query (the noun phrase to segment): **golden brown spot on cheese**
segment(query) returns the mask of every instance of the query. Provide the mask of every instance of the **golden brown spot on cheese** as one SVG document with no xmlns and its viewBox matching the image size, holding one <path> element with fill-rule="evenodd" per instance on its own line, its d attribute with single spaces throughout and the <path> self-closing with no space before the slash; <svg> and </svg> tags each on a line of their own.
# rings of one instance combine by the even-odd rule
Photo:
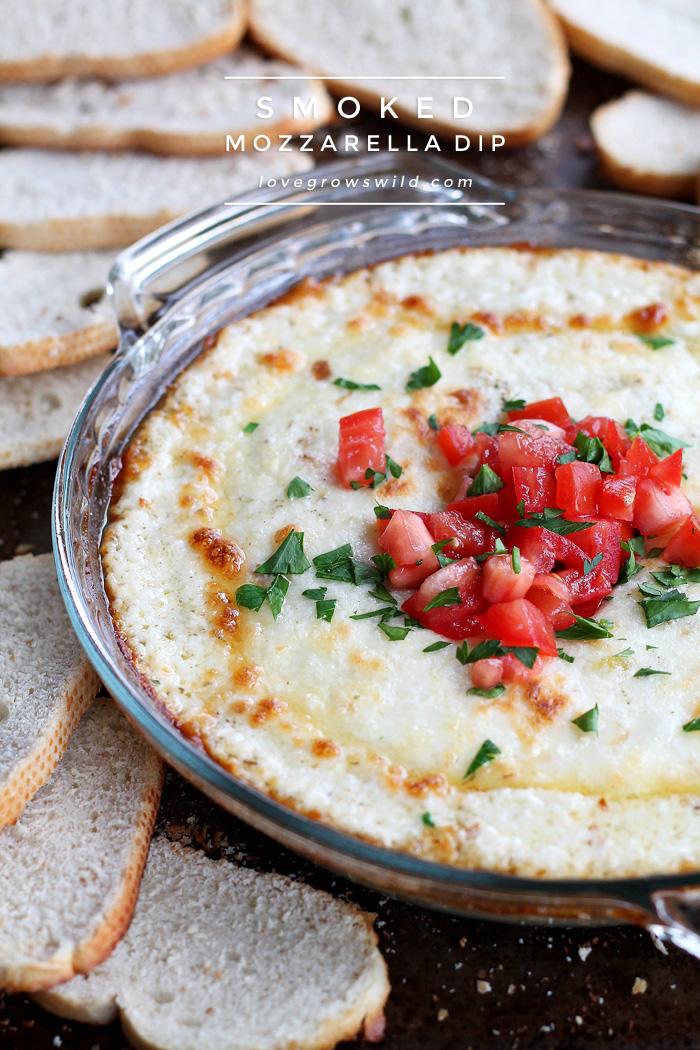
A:
<svg viewBox="0 0 700 1050">
<path fill-rule="evenodd" d="M 608 803 L 607 802 L 605 798 L 600 798 L 598 802 L 598 806 L 604 811 L 609 809 Z"/>
<path fill-rule="evenodd" d="M 593 327 L 593 318 L 589 315 L 583 313 L 572 316 L 569 320 L 569 327 L 576 329 L 583 329 Z"/>
<path fill-rule="evenodd" d="M 151 505 L 151 501 L 143 497 L 139 497 L 139 506 L 147 510 Z"/>
<path fill-rule="evenodd" d="M 113 484 L 112 497 L 113 505 L 120 499 L 126 483 L 137 479 L 142 471 L 148 468 L 152 462 L 150 455 L 145 451 L 144 444 L 146 439 L 143 433 L 139 432 L 124 453 L 121 459 L 121 468 L 118 473 Z"/>
<path fill-rule="evenodd" d="M 282 527 L 275 533 L 273 539 L 275 543 L 280 544 L 292 531 L 300 531 L 297 525 L 291 524 Z"/>
<path fill-rule="evenodd" d="M 455 491 L 455 482 L 447 477 L 443 477 L 438 480 L 436 488 L 439 499 L 445 502 L 452 502 Z"/>
<path fill-rule="evenodd" d="M 444 795 L 447 791 L 449 786 L 447 779 L 443 773 L 424 776 L 420 779 L 406 780 L 405 787 L 408 793 L 415 797 L 423 797 L 428 794 L 433 793 Z"/>
<path fill-rule="evenodd" d="M 271 370 L 281 373 L 291 373 L 299 371 L 305 366 L 306 362 L 305 356 L 299 352 L 287 349 L 280 349 L 280 350 L 264 354 L 260 358 L 260 363 Z"/>
<path fill-rule="evenodd" d="M 213 621 L 214 627 L 213 632 L 215 636 L 225 641 L 237 633 L 239 613 L 233 596 L 226 591 L 210 584 L 205 587 L 205 600 Z"/>
<path fill-rule="evenodd" d="M 408 334 L 411 330 L 410 326 L 403 322 L 396 322 L 389 327 L 389 336 L 396 338 L 401 338 Z"/>
<path fill-rule="evenodd" d="M 427 440 L 434 433 L 428 424 L 425 414 L 417 407 L 413 405 L 402 410 L 416 435 L 423 441 Z"/>
<path fill-rule="evenodd" d="M 236 579 L 245 560 L 245 555 L 241 548 L 234 541 L 224 538 L 219 529 L 201 528 L 190 534 L 189 541 L 192 547 L 200 552 L 212 568 L 222 576 L 231 580 Z"/>
<path fill-rule="evenodd" d="M 390 478 L 382 487 L 382 493 L 383 497 L 391 499 L 398 497 L 411 495 L 417 491 L 417 487 L 413 479 L 406 475 L 406 469 L 404 466 L 404 472 L 400 478 Z"/>
<path fill-rule="evenodd" d="M 662 303 L 653 303 L 634 311 L 630 316 L 631 322 L 645 333 L 652 332 L 668 321 L 670 315 L 670 311 L 668 306 Z"/>
<path fill-rule="evenodd" d="M 467 409 L 472 413 L 482 409 L 483 403 L 483 397 L 479 390 L 472 388 L 461 388 L 450 392 L 449 396 Z"/>
<path fill-rule="evenodd" d="M 392 296 L 382 288 L 375 291 L 370 302 L 366 308 L 366 311 L 373 316 L 378 317 L 383 317 L 387 316 L 395 301 Z"/>
<path fill-rule="evenodd" d="M 545 679 L 530 681 L 524 684 L 523 696 L 529 708 L 530 713 L 538 723 L 545 723 L 553 721 L 560 711 L 569 704 L 569 698 L 552 688 L 550 683 Z"/>
<path fill-rule="evenodd" d="M 484 312 L 478 311 L 473 316 L 473 321 L 480 324 L 485 325 L 490 328 L 495 332 L 500 333 L 503 331 L 504 325 L 503 320 L 495 314 L 491 312 Z"/>
<path fill-rule="evenodd" d="M 421 313 L 427 316 L 433 316 L 435 311 L 431 303 L 423 297 L 419 295 L 411 295 L 401 300 L 401 305 L 404 309 Z"/>
<path fill-rule="evenodd" d="M 307 277 L 297 284 L 292 287 L 275 301 L 275 305 L 290 305 L 298 303 L 307 298 L 311 297 L 318 298 L 328 286 L 338 282 L 339 277 L 333 275 L 321 280 L 317 280 L 311 277 Z"/>
<path fill-rule="evenodd" d="M 315 758 L 332 758 L 341 755 L 341 748 L 334 741 L 327 739 L 324 739 L 313 742 L 311 750 Z"/>
<path fill-rule="evenodd" d="M 317 360 L 312 365 L 312 373 L 315 379 L 320 381 L 328 378 L 332 372 L 327 361 L 323 360 Z"/>
<path fill-rule="evenodd" d="M 252 699 L 244 698 L 238 698 L 232 705 L 233 711 L 238 714 L 245 714 L 250 711 L 254 703 Z"/>
<path fill-rule="evenodd" d="M 371 318 L 365 315 L 361 315 L 350 319 L 346 324 L 346 329 L 352 332 L 362 332 L 372 327 L 373 322 L 372 322 Z"/>
<path fill-rule="evenodd" d="M 204 474 L 207 479 L 213 482 L 221 475 L 224 470 L 224 466 L 221 461 L 197 451 L 191 451 L 189 457 L 193 466 Z"/>
<path fill-rule="evenodd" d="M 270 696 L 260 700 L 256 705 L 254 710 L 249 720 L 251 725 L 263 725 L 273 718 L 287 710 L 288 706 L 286 702 L 274 696 Z"/>
<path fill-rule="evenodd" d="M 259 686 L 263 678 L 264 672 L 262 667 L 255 664 L 241 666 L 234 672 L 233 679 L 236 686 L 242 689 L 253 690 Z"/>
</svg>

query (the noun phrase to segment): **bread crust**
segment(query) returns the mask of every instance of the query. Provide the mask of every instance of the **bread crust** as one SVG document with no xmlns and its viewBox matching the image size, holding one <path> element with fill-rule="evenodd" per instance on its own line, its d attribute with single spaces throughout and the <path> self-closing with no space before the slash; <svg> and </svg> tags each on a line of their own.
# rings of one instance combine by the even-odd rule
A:
<svg viewBox="0 0 700 1050">
<path fill-rule="evenodd" d="M 245 33 L 248 17 L 248 0 L 231 0 L 232 10 L 230 22 L 226 28 L 203 38 L 187 47 L 177 48 L 167 51 L 143 53 L 130 56 L 109 56 L 97 57 L 86 55 L 63 56 L 51 54 L 30 60 L 0 62 L 0 82 L 46 82 L 68 77 L 132 78 L 168 74 L 204 64 L 220 57 L 236 47 Z"/>
<path fill-rule="evenodd" d="M 670 73 L 660 65 L 655 65 L 624 49 L 602 39 L 589 32 L 560 14 L 559 18 L 569 43 L 573 51 L 593 64 L 609 72 L 626 76 L 653 91 L 663 94 L 692 105 L 700 106 L 700 80 L 694 81 Z"/>
<path fill-rule="evenodd" d="M 180 212 L 163 209 L 148 215 L 139 216 L 118 214 L 70 219 L 56 219 L 35 223 L 16 223 L 0 222 L 0 247 L 47 252 L 61 252 L 86 249 L 96 249 L 128 246 L 159 227 L 179 217 Z"/>
<path fill-rule="evenodd" d="M 117 325 L 106 321 L 62 336 L 51 336 L 22 343 L 0 346 L 0 376 L 24 375 L 78 363 L 90 357 L 111 351 L 117 346 L 119 339 Z"/>
<path fill-rule="evenodd" d="M 547 33 L 556 53 L 556 88 L 548 106 L 537 119 L 526 125 L 504 126 L 488 128 L 480 128 L 463 121 L 459 122 L 420 118 L 408 107 L 396 102 L 393 107 L 404 123 L 425 133 L 432 133 L 440 137 L 449 137 L 456 133 L 493 135 L 501 134 L 507 139 L 504 148 L 519 147 L 533 142 L 549 130 L 559 119 L 566 97 L 571 69 L 566 40 L 556 17 L 542 0 L 523 0 L 539 12 Z M 274 37 L 256 17 L 255 3 L 251 3 L 249 33 L 256 43 L 271 54 L 295 62 L 299 61 L 293 51 L 286 47 L 284 42 Z M 362 82 L 327 79 L 326 86 L 333 95 L 340 96 L 350 93 L 363 105 L 376 110 L 380 108 L 380 95 L 362 86 Z M 312 71 L 317 76 L 328 76 L 327 70 L 315 66 Z"/>
</svg>

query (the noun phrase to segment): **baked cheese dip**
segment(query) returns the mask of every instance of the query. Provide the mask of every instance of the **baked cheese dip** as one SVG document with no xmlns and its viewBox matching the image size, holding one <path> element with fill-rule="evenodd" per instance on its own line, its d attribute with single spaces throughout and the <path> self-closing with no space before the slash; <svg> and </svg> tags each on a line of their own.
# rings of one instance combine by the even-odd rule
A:
<svg viewBox="0 0 700 1050">
<path fill-rule="evenodd" d="M 105 579 L 117 635 L 151 695 L 178 727 L 231 773 L 301 813 L 382 846 L 458 866 L 545 877 L 614 877 L 700 869 L 700 525 L 695 515 L 700 493 L 700 275 L 673 266 L 598 252 L 517 248 L 462 249 L 405 257 L 320 283 L 303 283 L 281 300 L 221 331 L 140 426 L 125 457 L 102 547 Z"/>
</svg>

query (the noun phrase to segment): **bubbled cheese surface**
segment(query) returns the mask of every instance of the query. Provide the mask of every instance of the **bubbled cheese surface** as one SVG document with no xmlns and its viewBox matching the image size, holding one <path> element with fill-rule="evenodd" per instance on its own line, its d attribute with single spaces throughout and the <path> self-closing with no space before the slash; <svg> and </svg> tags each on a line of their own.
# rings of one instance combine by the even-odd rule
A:
<svg viewBox="0 0 700 1050">
<path fill-rule="evenodd" d="M 682 725 L 700 714 L 700 617 L 689 617 L 648 629 L 637 599 L 647 569 L 619 588 L 600 614 L 614 622 L 613 639 L 562 643 L 575 661 L 547 660 L 543 677 L 490 699 L 467 694 L 471 674 L 455 658 L 455 646 L 424 654 L 435 634 L 413 629 L 403 641 L 389 641 L 374 618 L 353 621 L 350 616 L 382 607 L 363 585 L 317 580 L 313 569 L 291 578 L 285 605 L 276 622 L 267 604 L 258 612 L 236 606 L 235 592 L 243 583 L 269 584 L 253 570 L 275 550 L 291 526 L 302 532 L 308 559 L 347 543 L 362 561 L 377 553 L 374 501 L 415 510 L 441 510 L 456 490 L 460 473 L 447 468 L 426 419 L 475 425 L 499 418 L 502 398 L 562 397 L 575 419 L 591 414 L 651 423 L 657 401 L 665 408 L 663 429 L 686 442 L 684 491 L 700 506 L 700 276 L 667 266 L 594 252 L 469 249 L 400 259 L 322 285 L 308 286 L 220 333 L 217 343 L 190 367 L 136 435 L 104 539 L 103 559 L 113 615 L 144 678 L 170 712 L 226 768 L 299 811 L 380 844 L 452 864 L 547 876 L 610 876 L 700 868 L 700 733 L 683 733 Z M 335 477 L 339 418 L 376 404 L 383 406 L 388 452 L 405 470 L 374 491 L 345 491 Z M 450 357 L 446 352 L 450 323 L 477 323 L 486 334 Z M 443 375 L 431 388 L 407 393 L 406 381 L 432 355 Z M 301 592 L 321 585 L 337 603 L 331 623 L 316 618 L 316 604 Z M 502 753 L 468 780 L 464 773 L 486 738 Z M 656 351 L 639 339 L 654 315 L 673 344 Z M 598 704 L 599 733 L 582 733 L 571 720 Z M 297 475 L 313 486 L 308 498 L 287 499 L 287 485 Z M 332 384 L 337 376 L 382 387 L 379 391 L 347 391 Z M 673 672 L 667 676 L 632 677 L 643 666 Z M 690 584 L 688 598 L 700 599 L 700 584 Z"/>
</svg>

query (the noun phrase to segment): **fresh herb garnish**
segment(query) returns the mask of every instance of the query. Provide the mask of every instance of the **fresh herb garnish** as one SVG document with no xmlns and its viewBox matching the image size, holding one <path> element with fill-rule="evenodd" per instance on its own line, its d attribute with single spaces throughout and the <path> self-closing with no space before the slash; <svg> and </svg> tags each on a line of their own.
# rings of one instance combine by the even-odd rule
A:
<svg viewBox="0 0 700 1050">
<path fill-rule="evenodd" d="M 511 557 L 512 566 L 514 574 L 521 574 L 521 559 L 519 547 L 515 546 L 512 548 Z"/>
<path fill-rule="evenodd" d="M 575 662 L 575 658 L 565 652 L 562 648 L 558 648 L 557 652 L 560 659 L 564 660 L 566 662 L 571 663 Z"/>
<path fill-rule="evenodd" d="M 592 618 L 584 618 L 573 614 L 576 621 L 574 625 L 556 632 L 557 637 L 566 639 L 577 640 L 586 640 L 608 638 L 612 638 L 611 622 L 603 620 L 597 621 Z"/>
<path fill-rule="evenodd" d="M 632 441 L 639 434 L 657 456 L 664 458 L 670 455 L 678 449 L 688 447 L 686 443 L 648 424 L 644 423 L 639 426 L 631 419 L 627 419 L 624 429 Z"/>
<path fill-rule="evenodd" d="M 372 468 L 368 467 L 365 472 L 365 478 L 369 483 L 368 488 L 373 489 L 386 480 L 386 474 L 380 471 L 376 471 Z M 363 487 L 361 482 L 357 481 L 352 481 L 350 484 L 350 489 L 357 490 L 361 487 Z"/>
<path fill-rule="evenodd" d="M 526 405 L 525 399 L 509 399 L 502 398 L 502 412 L 505 413 L 512 411 L 519 411 L 524 409 Z"/>
<path fill-rule="evenodd" d="M 408 382 L 406 384 L 406 390 L 412 391 L 433 386 L 441 377 L 442 373 L 432 357 L 429 357 L 429 364 L 421 368 L 410 374 Z"/>
<path fill-rule="evenodd" d="M 573 462 L 577 459 L 576 451 L 573 450 L 569 452 L 563 453 L 557 457 L 557 463 L 563 465 Z"/>
<path fill-rule="evenodd" d="M 383 622 L 392 618 L 398 614 L 397 606 L 388 606 L 362 613 L 351 614 L 350 619 L 359 621 L 364 619 L 379 618 Z"/>
<path fill-rule="evenodd" d="M 630 648 L 627 648 L 619 653 L 613 654 L 613 658 L 625 658 L 634 655 L 634 650 Z"/>
<path fill-rule="evenodd" d="M 450 643 L 446 641 L 437 641 L 423 649 L 423 653 L 430 653 L 442 650 L 444 648 L 448 647 Z"/>
<path fill-rule="evenodd" d="M 335 608 L 337 599 L 325 599 L 316 602 L 316 618 L 331 622 Z"/>
<path fill-rule="evenodd" d="M 647 334 L 637 334 L 637 338 L 653 350 L 658 350 L 671 345 L 675 345 L 675 340 L 667 337 L 646 335 Z"/>
<path fill-rule="evenodd" d="M 454 356 L 462 347 L 468 341 L 473 341 L 482 339 L 485 334 L 484 330 L 470 321 L 461 326 L 456 321 L 451 324 L 449 339 L 447 349 L 448 354 Z"/>
<path fill-rule="evenodd" d="M 262 564 L 254 570 L 256 574 L 302 574 L 310 568 L 310 564 L 304 553 L 303 547 L 304 533 L 292 531 L 286 537 L 275 552 Z"/>
<path fill-rule="evenodd" d="M 277 619 L 282 609 L 289 586 L 289 581 L 283 575 L 276 575 L 271 585 L 267 588 L 251 584 L 243 585 L 236 590 L 236 599 L 237 605 L 251 609 L 255 611 L 259 611 L 266 598 L 270 606 L 274 619 Z"/>
<path fill-rule="evenodd" d="M 392 556 L 387 553 L 380 553 L 379 555 L 375 555 L 371 559 L 383 577 L 387 577 L 392 569 L 396 568 L 395 562 Z"/>
<path fill-rule="evenodd" d="M 393 478 L 400 478 L 404 468 L 397 463 L 388 455 L 385 456 L 386 466 L 386 477 L 390 473 Z"/>
<path fill-rule="evenodd" d="M 269 604 L 271 608 L 274 619 L 277 619 L 282 609 L 289 586 L 289 581 L 284 575 L 276 575 L 272 583 L 267 590 L 266 595 Z"/>
<path fill-rule="evenodd" d="M 632 677 L 636 678 L 646 677 L 654 675 L 669 675 L 673 672 L 669 672 L 645 667 L 638 669 Z"/>
<path fill-rule="evenodd" d="M 544 511 L 521 519 L 518 523 L 520 526 L 532 528 L 539 527 L 559 535 L 566 535 L 587 529 L 593 526 L 594 522 L 573 522 L 561 517 L 565 513 L 558 509 L 544 508 Z"/>
<path fill-rule="evenodd" d="M 455 585 L 439 593 L 424 606 L 424 613 L 436 608 L 456 606 L 462 604 L 458 589 Z"/>
<path fill-rule="evenodd" d="M 374 598 L 379 601 L 387 602 L 396 605 L 398 604 L 396 599 L 386 588 L 382 582 L 375 585 L 374 589 L 369 591 L 369 596 Z"/>
<path fill-rule="evenodd" d="M 257 422 L 249 422 L 243 429 L 243 433 L 248 434 L 252 433 L 257 429 L 260 424 Z"/>
<path fill-rule="evenodd" d="M 290 482 L 286 492 L 287 498 L 302 498 L 308 496 L 313 489 L 311 485 L 297 476 Z"/>
<path fill-rule="evenodd" d="M 506 533 L 504 527 L 482 511 L 477 511 L 474 517 L 496 531 L 505 539 Z"/>
<path fill-rule="evenodd" d="M 688 597 L 677 589 L 677 587 L 660 594 L 643 598 L 640 603 L 643 609 L 646 621 L 646 625 L 649 629 L 662 623 L 696 614 L 700 605 L 700 601 L 691 602 Z"/>
<path fill-rule="evenodd" d="M 307 598 L 316 601 L 320 601 L 324 599 L 328 588 L 322 587 L 320 588 L 316 588 L 304 590 L 301 594 Z"/>
<path fill-rule="evenodd" d="M 498 492 L 504 487 L 504 483 L 498 475 L 488 465 L 484 464 L 480 468 L 466 493 L 467 497 L 479 496 Z"/>
<path fill-rule="evenodd" d="M 436 827 L 429 812 L 422 813 L 421 819 L 424 825 L 432 828 Z"/>
<path fill-rule="evenodd" d="M 600 438 L 596 437 L 591 437 L 579 430 L 574 442 L 575 447 L 577 451 L 577 459 L 580 461 L 598 465 L 601 472 L 610 473 L 614 473 L 614 470 L 611 459 Z"/>
<path fill-rule="evenodd" d="M 584 577 L 590 574 L 597 566 L 603 560 L 603 553 L 599 553 L 592 559 L 584 559 L 583 569 Z"/>
<path fill-rule="evenodd" d="M 499 657 L 511 654 L 525 666 L 532 669 L 539 653 L 539 647 L 521 646 L 503 646 L 498 639 L 487 639 L 477 643 L 470 651 L 467 641 L 462 642 L 457 648 L 455 656 L 463 666 L 484 659 Z"/>
<path fill-rule="evenodd" d="M 661 403 L 657 402 L 655 406 L 653 415 L 655 420 L 659 422 L 663 420 L 665 416 L 665 412 L 663 407 Z"/>
<path fill-rule="evenodd" d="M 632 538 L 628 541 L 621 541 L 621 548 L 628 553 L 629 557 L 621 566 L 617 582 L 628 582 L 642 567 L 637 562 L 637 557 L 644 557 L 645 547 L 645 542 L 642 536 Z"/>
<path fill-rule="evenodd" d="M 692 732 L 700 730 L 700 715 L 686 723 L 682 727 L 684 732 Z"/>
<path fill-rule="evenodd" d="M 493 760 L 497 755 L 501 754 L 500 749 L 491 741 L 487 739 L 481 746 L 468 768 L 464 776 L 465 779 L 473 775 L 480 767 Z"/>
<path fill-rule="evenodd" d="M 390 520 L 392 516 L 391 511 L 389 508 L 380 504 L 376 504 L 374 508 L 374 512 L 377 519 L 382 520 Z"/>
<path fill-rule="evenodd" d="M 376 384 L 363 384 L 340 377 L 333 381 L 333 385 L 351 391 L 361 390 L 370 391 L 381 390 L 380 386 Z"/>
<path fill-rule="evenodd" d="M 401 627 L 393 626 L 384 622 L 382 622 L 378 625 L 390 641 L 404 640 L 410 631 L 410 627 Z"/>
<path fill-rule="evenodd" d="M 381 577 L 380 571 L 374 566 L 359 561 L 354 558 L 351 544 L 346 544 L 333 550 L 317 556 L 313 560 L 317 578 L 350 583 L 357 585 L 367 582 L 379 581 Z"/>
<path fill-rule="evenodd" d="M 430 428 L 435 431 L 439 431 L 439 427 L 436 416 L 434 413 L 429 416 L 427 421 Z"/>
<path fill-rule="evenodd" d="M 578 727 L 583 732 L 598 732 L 598 721 L 599 709 L 597 703 L 595 706 L 576 718 L 572 719 L 572 723 Z"/>
<path fill-rule="evenodd" d="M 497 435 L 499 432 L 501 424 L 497 423 L 492 423 L 484 422 L 474 429 L 473 434 L 482 433 L 492 436 Z"/>
<path fill-rule="evenodd" d="M 489 689 L 485 689 L 477 687 L 472 687 L 467 690 L 468 694 L 475 695 L 490 699 L 495 698 L 501 695 L 505 692 L 505 687 L 503 684 L 499 684 Z"/>
</svg>

